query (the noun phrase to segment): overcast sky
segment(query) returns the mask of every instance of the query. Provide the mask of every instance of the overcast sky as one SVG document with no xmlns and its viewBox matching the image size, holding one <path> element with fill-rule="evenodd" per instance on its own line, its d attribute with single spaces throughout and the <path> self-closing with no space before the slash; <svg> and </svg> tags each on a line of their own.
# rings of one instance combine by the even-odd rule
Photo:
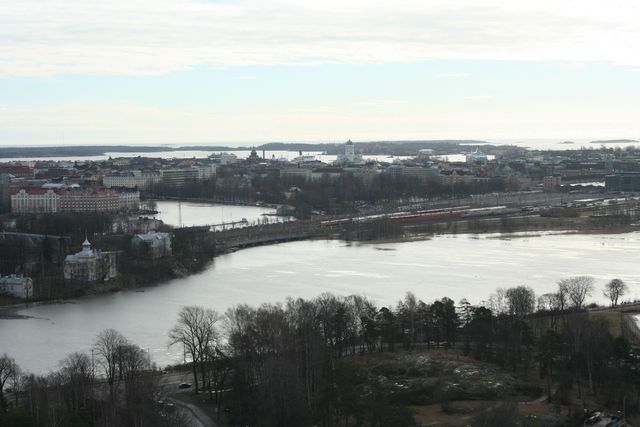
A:
<svg viewBox="0 0 640 427">
<path fill-rule="evenodd" d="M 640 10 L 635 1 L 561 0 L 548 1 L 480 0 L 257 1 L 253 0 L 0 0 L 0 145 L 80 143 L 167 143 L 376 140 L 390 139 L 637 138 L 640 99 Z"/>
</svg>

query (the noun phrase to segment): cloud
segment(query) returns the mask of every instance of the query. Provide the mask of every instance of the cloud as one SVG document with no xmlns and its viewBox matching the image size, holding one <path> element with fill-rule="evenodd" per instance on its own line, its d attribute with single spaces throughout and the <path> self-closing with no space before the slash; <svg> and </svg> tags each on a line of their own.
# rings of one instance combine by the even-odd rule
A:
<svg viewBox="0 0 640 427">
<path fill-rule="evenodd" d="M 468 95 L 470 96 L 465 96 L 464 99 L 469 100 L 490 100 L 499 97 L 499 95 Z"/>
<path fill-rule="evenodd" d="M 455 73 L 449 73 L 439 74 L 435 77 L 440 78 L 461 78 L 468 77 L 471 75 L 467 73 L 457 72 Z"/>
<path fill-rule="evenodd" d="M 379 100 L 374 100 L 360 101 L 350 104 L 355 107 L 377 107 L 394 106 L 406 103 L 406 102 L 402 100 L 392 99 L 377 99 Z"/>
<path fill-rule="evenodd" d="M 419 61 L 441 59 L 607 62 L 635 67 L 640 66 L 640 26 L 640 11 L 632 0 L 620 0 L 613 3 L 596 0 L 566 0 L 534 2 L 510 0 L 376 0 L 326 1 L 318 2 L 291 0 L 232 0 L 217 2 L 198 0 L 19 0 L 0 0 L 0 77 L 42 75 L 59 73 L 157 75 L 204 65 L 215 67 L 282 64 L 301 65 L 344 63 L 352 64 Z"/>
</svg>

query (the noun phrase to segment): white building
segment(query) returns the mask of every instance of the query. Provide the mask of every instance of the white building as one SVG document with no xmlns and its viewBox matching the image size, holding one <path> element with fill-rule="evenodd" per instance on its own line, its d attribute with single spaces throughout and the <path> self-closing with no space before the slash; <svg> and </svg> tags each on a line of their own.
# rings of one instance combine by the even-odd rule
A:
<svg viewBox="0 0 640 427">
<path fill-rule="evenodd" d="M 238 162 L 238 158 L 237 158 L 236 154 L 223 152 L 221 153 L 212 154 L 208 157 L 213 161 L 222 165 L 226 165 L 233 164 Z"/>
<path fill-rule="evenodd" d="M 215 164 L 212 164 L 208 165 L 200 165 L 194 166 L 198 171 L 198 179 L 201 180 L 206 180 L 216 175 L 216 166 Z"/>
<path fill-rule="evenodd" d="M 140 206 L 140 195 L 139 191 L 119 191 L 119 210 L 130 211 L 132 210 L 135 211 L 139 210 Z"/>
<path fill-rule="evenodd" d="M 476 148 L 475 152 L 467 154 L 465 157 L 466 162 L 468 163 L 483 162 L 487 162 L 488 160 L 488 155 L 487 155 L 482 152 L 477 148 Z"/>
<path fill-rule="evenodd" d="M 33 282 L 31 278 L 12 275 L 4 277 L 0 276 L 0 294 L 11 296 L 17 298 L 27 299 L 33 297 Z"/>
<path fill-rule="evenodd" d="M 79 253 L 67 255 L 64 262 L 64 278 L 68 280 L 75 280 L 86 283 L 100 281 L 107 281 L 117 276 L 116 257 L 116 252 L 103 252 L 99 250 L 93 250 L 89 241 L 86 239 L 83 244 L 83 249 Z"/>
<path fill-rule="evenodd" d="M 343 164 L 347 163 L 350 164 L 363 164 L 364 162 L 363 158 L 361 154 L 356 154 L 354 145 L 352 141 L 348 140 L 345 144 L 345 150 L 344 154 L 338 154 L 337 158 L 336 163 Z"/>
<path fill-rule="evenodd" d="M 135 170 L 125 173 L 116 173 L 103 176 L 102 180 L 104 187 L 108 188 L 115 187 L 132 188 L 145 189 L 160 182 L 161 176 L 159 172 L 155 171 L 146 171 Z"/>
<path fill-rule="evenodd" d="M 171 243 L 171 235 L 168 233 L 151 231 L 144 234 L 136 234 L 132 239 L 132 245 L 139 255 L 148 257 L 154 259 L 161 258 L 165 256 L 170 256 L 172 252 Z"/>
</svg>

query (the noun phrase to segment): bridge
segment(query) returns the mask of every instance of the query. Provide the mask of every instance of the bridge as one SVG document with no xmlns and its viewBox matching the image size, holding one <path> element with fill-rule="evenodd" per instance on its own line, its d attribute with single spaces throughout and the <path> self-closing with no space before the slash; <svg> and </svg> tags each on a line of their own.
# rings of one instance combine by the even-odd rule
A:
<svg viewBox="0 0 640 427">
<path fill-rule="evenodd" d="M 217 250 L 232 250 L 237 248 L 241 248 L 276 243 L 307 239 L 320 234 L 320 230 L 316 223 L 311 221 L 298 221 L 294 222 L 263 225 L 213 232 Z"/>
<path fill-rule="evenodd" d="M 186 227 L 174 230 L 175 234 L 179 234 L 185 239 L 201 242 L 205 241 L 215 244 L 215 251 L 219 253 L 241 248 L 306 239 L 320 235 L 324 232 L 316 221 L 296 221 L 293 222 L 266 224 L 221 230 L 206 226 Z"/>
</svg>

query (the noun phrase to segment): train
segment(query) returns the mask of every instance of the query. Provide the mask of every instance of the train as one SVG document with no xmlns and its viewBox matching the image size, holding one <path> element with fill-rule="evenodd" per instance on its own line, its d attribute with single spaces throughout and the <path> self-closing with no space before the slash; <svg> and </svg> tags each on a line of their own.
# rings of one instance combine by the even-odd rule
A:
<svg viewBox="0 0 640 427">
<path fill-rule="evenodd" d="M 477 218 L 496 215 L 501 215 L 521 212 L 516 208 L 509 208 L 506 206 L 500 206 L 481 208 L 471 208 L 467 205 L 454 208 L 449 208 L 437 209 L 413 212 L 403 212 L 387 214 L 381 214 L 358 217 L 345 218 L 322 221 L 320 224 L 325 227 L 331 227 L 349 224 L 355 224 L 376 221 L 374 220 L 387 219 L 399 223 L 406 223 L 431 221 L 461 218 Z"/>
</svg>

